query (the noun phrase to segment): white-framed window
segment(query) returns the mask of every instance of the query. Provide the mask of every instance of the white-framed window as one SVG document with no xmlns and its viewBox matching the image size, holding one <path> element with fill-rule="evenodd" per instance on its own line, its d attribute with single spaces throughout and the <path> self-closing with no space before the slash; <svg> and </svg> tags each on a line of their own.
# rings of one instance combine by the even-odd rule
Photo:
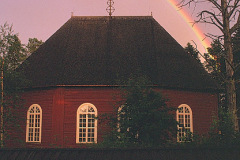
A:
<svg viewBox="0 0 240 160">
<path fill-rule="evenodd" d="M 27 112 L 27 116 L 26 131 L 26 142 L 41 142 L 41 135 L 42 119 L 42 111 L 41 107 L 37 104 L 34 104 L 30 106 Z"/>
<path fill-rule="evenodd" d="M 176 112 L 176 117 L 178 124 L 177 129 L 178 127 L 177 137 L 177 141 L 180 142 L 185 142 L 190 141 L 192 140 L 193 126 L 193 120 L 192 111 L 190 107 L 186 104 L 183 104 L 179 106 Z"/>
<path fill-rule="evenodd" d="M 96 120 L 97 114 L 97 109 L 93 104 L 89 103 L 85 103 L 81 105 L 80 105 L 77 111 L 77 117 L 76 136 L 76 143 L 97 143 L 97 118 Z"/>
</svg>

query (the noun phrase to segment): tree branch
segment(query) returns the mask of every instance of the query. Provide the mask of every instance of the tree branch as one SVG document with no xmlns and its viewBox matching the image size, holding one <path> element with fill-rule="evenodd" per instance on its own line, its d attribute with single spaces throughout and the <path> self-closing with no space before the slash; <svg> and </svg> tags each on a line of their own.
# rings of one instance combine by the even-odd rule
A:
<svg viewBox="0 0 240 160">
<path fill-rule="evenodd" d="M 230 34 L 233 34 L 240 26 L 240 13 L 238 10 L 237 12 L 239 13 L 237 21 L 233 26 L 233 27 L 230 28 Z"/>
<path fill-rule="evenodd" d="M 176 5 L 180 8 L 187 6 L 190 7 L 192 3 L 198 3 L 194 1 L 196 0 L 182 0 L 179 2 L 180 3 Z"/>
<path fill-rule="evenodd" d="M 238 63 L 235 67 L 234 73 L 238 72 L 239 70 L 240 72 L 240 63 Z"/>
<path fill-rule="evenodd" d="M 202 11 L 196 16 L 199 17 L 199 20 L 195 21 L 197 23 L 201 22 L 202 20 L 202 22 L 215 25 L 217 27 L 223 32 L 223 24 L 219 19 L 215 13 L 205 10 Z M 207 17 L 204 17 L 204 14 L 211 15 Z M 212 20 L 211 21 L 211 22 L 207 20 L 208 19 Z"/>
<path fill-rule="evenodd" d="M 234 3 L 234 4 L 232 8 L 229 12 L 229 16 L 231 17 L 232 16 L 236 9 L 237 8 L 240 6 L 238 4 L 240 0 L 235 0 Z M 230 1 L 229 0 L 229 2 L 230 2 Z"/>
<path fill-rule="evenodd" d="M 221 10 L 221 5 L 216 2 L 218 1 L 214 0 L 207 0 L 214 5 L 220 12 Z"/>
</svg>

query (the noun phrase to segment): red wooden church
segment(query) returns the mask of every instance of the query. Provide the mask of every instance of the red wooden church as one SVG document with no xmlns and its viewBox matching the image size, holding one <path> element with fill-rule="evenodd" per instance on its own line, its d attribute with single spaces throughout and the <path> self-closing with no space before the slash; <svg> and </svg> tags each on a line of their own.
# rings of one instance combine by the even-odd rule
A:
<svg viewBox="0 0 240 160">
<path fill-rule="evenodd" d="M 80 147 L 88 143 L 101 143 L 102 137 L 104 130 L 103 128 L 94 117 L 106 113 L 113 111 L 113 106 L 116 102 L 113 98 L 114 94 L 119 92 L 119 88 L 126 79 L 135 74 L 147 76 L 161 93 L 170 99 L 170 105 L 176 107 L 176 119 L 182 125 L 178 126 L 180 132 L 176 135 L 177 140 L 181 142 L 185 132 L 181 127 L 184 126 L 188 130 L 196 134 L 206 134 L 209 130 L 212 120 L 212 115 L 217 112 L 218 104 L 218 92 L 216 83 L 211 79 L 201 65 L 190 56 L 184 50 L 165 29 L 150 16 L 136 17 L 81 17 L 73 16 L 19 67 L 24 71 L 26 76 L 33 84 L 26 89 L 22 96 L 25 101 L 26 110 L 23 111 L 25 115 L 26 120 L 22 126 L 24 132 L 18 135 L 26 147 Z M 11 139 L 7 146 L 19 146 L 15 139 Z"/>
</svg>

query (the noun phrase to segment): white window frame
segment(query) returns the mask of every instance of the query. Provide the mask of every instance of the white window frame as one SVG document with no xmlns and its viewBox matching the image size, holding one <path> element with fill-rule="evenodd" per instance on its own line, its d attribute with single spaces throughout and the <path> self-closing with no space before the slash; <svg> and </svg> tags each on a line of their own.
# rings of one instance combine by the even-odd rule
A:
<svg viewBox="0 0 240 160">
<path fill-rule="evenodd" d="M 183 127 L 179 126 L 179 123 L 177 126 L 178 131 L 177 134 L 177 142 L 185 142 L 187 141 L 183 141 L 181 138 L 180 136 L 179 138 L 179 130 L 183 129 L 186 128 L 184 129 L 189 129 L 192 134 L 193 132 L 193 118 L 192 111 L 191 107 L 186 104 L 181 104 L 178 108 L 176 112 L 176 119 L 178 123 L 179 121 L 179 116 L 182 115 L 183 119 Z M 191 117 L 189 118 L 190 120 L 189 125 L 190 123 L 190 127 L 188 126 L 186 126 L 186 120 L 187 120 L 186 116 L 187 116 Z M 179 112 L 180 108 L 183 108 L 183 112 L 181 113 Z M 184 137 L 185 137 L 187 133 L 185 132 L 187 131 L 183 131 Z M 186 108 L 189 112 L 187 114 L 186 110 Z"/>
<path fill-rule="evenodd" d="M 93 104 L 89 103 L 84 103 L 78 107 L 77 111 L 76 122 L 77 120 L 76 125 L 76 143 L 97 143 L 97 120 L 96 118 L 98 114 L 97 111 L 97 109 Z M 91 115 L 92 113 L 87 111 L 89 110 L 87 108 L 86 112 L 83 112 L 81 109 L 85 107 L 88 107 L 86 108 L 92 107 L 94 111 L 94 118 L 95 116 L 94 123 L 94 142 L 88 141 L 88 128 L 89 130 L 88 123 L 88 118 L 89 112 Z M 80 127 L 80 114 L 85 115 L 86 113 L 86 127 L 84 128 L 85 127 Z M 84 129 L 87 131 L 85 132 L 86 138 L 85 136 L 86 140 L 85 142 L 81 142 L 79 141 L 80 137 L 80 133 L 79 131 L 80 129 Z"/>
<path fill-rule="evenodd" d="M 41 109 L 40 105 L 36 104 L 32 104 L 29 108 L 27 112 L 27 116 L 26 129 L 26 142 L 33 143 L 41 143 L 42 129 L 42 107 Z M 31 140 L 29 140 L 29 129 L 32 128 L 33 135 L 33 139 Z M 30 127 L 30 116 L 33 116 L 33 127 Z M 39 129 L 39 133 L 38 137 L 39 136 L 38 140 L 36 140 L 37 136 L 36 138 L 36 129 Z M 39 125 L 37 127 L 36 124 L 36 116 L 40 116 L 38 121 Z M 36 113 L 36 108 L 40 109 L 39 110 L 39 113 Z M 30 113 L 33 108 L 34 110 L 34 112 L 32 113 Z"/>
</svg>

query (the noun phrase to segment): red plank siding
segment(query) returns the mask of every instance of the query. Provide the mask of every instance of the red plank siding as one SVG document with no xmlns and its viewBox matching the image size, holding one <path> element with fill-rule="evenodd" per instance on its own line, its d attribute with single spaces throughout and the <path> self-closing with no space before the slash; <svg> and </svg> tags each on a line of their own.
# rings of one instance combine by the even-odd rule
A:
<svg viewBox="0 0 240 160">
<path fill-rule="evenodd" d="M 62 88 L 58 88 L 54 90 L 53 100 L 52 113 L 52 144 L 56 145 L 57 146 L 63 146 L 63 138 L 64 132 L 63 132 L 64 114 L 64 104 L 65 106 L 64 99 L 64 89 Z"/>
<path fill-rule="evenodd" d="M 100 87 L 90 88 L 56 88 L 34 91 L 26 91 L 23 95 L 27 108 L 33 104 L 38 104 L 41 106 L 43 114 L 42 125 L 42 140 L 41 144 L 37 143 L 25 143 L 26 147 L 83 147 L 86 145 L 76 144 L 76 113 L 79 106 L 84 103 L 92 103 L 97 109 L 99 115 L 112 112 L 116 101 L 120 100 L 118 96 L 119 89 L 115 88 Z M 207 133 L 212 122 L 212 116 L 217 113 L 218 98 L 217 94 L 197 92 L 155 89 L 158 91 L 162 92 L 163 95 L 169 99 L 169 105 L 177 109 L 179 105 L 186 104 L 191 107 L 193 114 L 193 127 L 194 133 L 203 134 Z M 106 129 L 100 121 L 98 121 L 98 142 L 102 141 L 102 137 L 105 133 Z M 21 134 L 23 142 L 25 142 L 26 124 L 23 123 L 22 127 L 25 132 Z M 25 118 L 28 111 L 24 108 Z M 12 147 L 11 144 L 8 145 Z"/>
</svg>

